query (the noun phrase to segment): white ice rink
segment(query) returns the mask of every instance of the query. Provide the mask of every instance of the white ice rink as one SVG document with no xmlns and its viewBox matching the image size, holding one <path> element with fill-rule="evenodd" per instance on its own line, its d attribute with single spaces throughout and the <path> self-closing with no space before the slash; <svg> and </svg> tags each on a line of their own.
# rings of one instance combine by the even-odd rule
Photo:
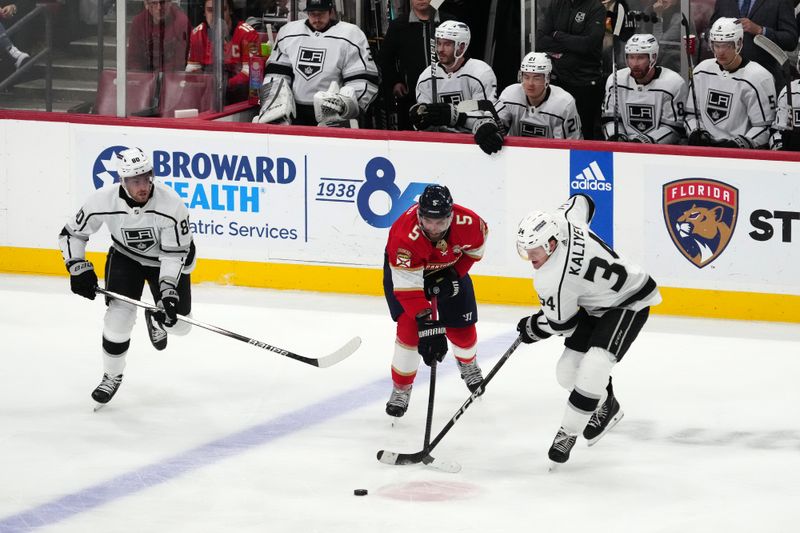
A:
<svg viewBox="0 0 800 533">
<path fill-rule="evenodd" d="M 420 466 L 387 466 L 376 461 L 377 449 L 415 453 L 422 446 L 429 374 L 421 366 L 408 414 L 393 428 L 383 409 L 391 388 L 389 370 L 395 331 L 382 298 L 201 286 L 194 287 L 194 317 L 303 354 L 320 356 L 359 334 L 364 344 L 352 357 L 330 369 L 318 369 L 197 328 L 184 338 L 170 337 L 167 351 L 157 352 L 149 345 L 141 313 L 134 331 L 123 386 L 110 404 L 95 414 L 89 394 L 102 376 L 100 349 L 103 305 L 70 294 L 67 279 L 0 275 L 0 531 L 117 532 L 433 533 L 478 532 L 664 532 L 797 532 L 800 495 L 800 326 L 653 317 L 614 374 L 615 390 L 626 414 L 618 426 L 592 449 L 580 440 L 566 466 L 548 474 L 547 450 L 559 425 L 567 395 L 555 382 L 554 367 L 562 345 L 557 339 L 519 348 L 493 380 L 483 399 L 470 408 L 432 454 L 462 464 L 460 474 L 446 474 Z M 517 320 L 529 309 L 481 306 L 479 359 L 486 374 L 512 341 Z M 450 355 L 438 374 L 434 435 L 468 396 Z M 356 487 L 370 490 L 366 498 L 352 495 Z"/>
</svg>

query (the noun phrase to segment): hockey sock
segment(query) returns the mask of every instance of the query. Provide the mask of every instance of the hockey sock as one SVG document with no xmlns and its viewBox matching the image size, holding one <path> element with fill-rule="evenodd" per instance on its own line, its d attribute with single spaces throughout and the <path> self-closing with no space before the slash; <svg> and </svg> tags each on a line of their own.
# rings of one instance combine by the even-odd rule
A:
<svg viewBox="0 0 800 533">
<path fill-rule="evenodd" d="M 592 414 L 600 403 L 601 398 L 606 394 L 606 388 L 611 370 L 616 362 L 614 356 L 602 348 L 594 347 L 588 351 L 578 367 L 575 384 L 568 401 L 563 418 L 562 426 L 567 433 L 576 434 L 583 430 Z"/>
</svg>

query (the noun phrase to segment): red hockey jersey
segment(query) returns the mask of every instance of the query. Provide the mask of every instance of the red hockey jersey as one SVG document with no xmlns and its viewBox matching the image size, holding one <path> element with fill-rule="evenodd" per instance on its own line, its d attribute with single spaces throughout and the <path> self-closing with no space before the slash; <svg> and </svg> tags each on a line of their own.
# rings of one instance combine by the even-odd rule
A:
<svg viewBox="0 0 800 533">
<path fill-rule="evenodd" d="M 482 258 L 489 226 L 476 213 L 457 204 L 453 204 L 453 219 L 445 238 L 436 243 L 431 242 L 424 234 L 418 221 L 417 210 L 419 204 L 415 204 L 396 220 L 390 229 L 386 250 L 393 281 L 394 293 L 406 312 L 412 317 L 430 305 L 424 295 L 424 273 L 453 266 L 461 277 L 467 274 L 474 263 Z"/>
<path fill-rule="evenodd" d="M 239 22 L 234 30 L 232 38 L 224 43 L 224 58 L 225 69 L 228 74 L 228 91 L 249 85 L 249 70 L 248 66 L 251 45 L 260 48 L 260 39 L 257 32 L 250 26 L 243 22 Z M 193 29 L 191 36 L 187 71 L 193 66 L 199 65 L 205 67 L 213 63 L 212 48 L 212 41 L 207 23 L 205 21 Z"/>
</svg>

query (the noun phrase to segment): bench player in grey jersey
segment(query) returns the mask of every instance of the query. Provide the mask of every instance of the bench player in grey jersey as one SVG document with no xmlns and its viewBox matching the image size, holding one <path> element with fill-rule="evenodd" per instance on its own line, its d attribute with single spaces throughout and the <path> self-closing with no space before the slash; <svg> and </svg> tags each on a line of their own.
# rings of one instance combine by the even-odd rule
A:
<svg viewBox="0 0 800 533">
<path fill-rule="evenodd" d="M 792 106 L 790 109 L 787 97 L 787 88 L 785 87 L 781 90 L 777 103 L 776 115 L 773 124 L 770 140 L 770 149 L 775 150 L 800 151 L 800 80 L 794 80 L 789 85 L 792 96 Z M 800 68 L 800 57 L 798 57 L 798 68 Z"/>
<path fill-rule="evenodd" d="M 695 110 L 692 97 L 687 98 L 686 113 L 686 127 L 690 145 L 741 148 L 763 148 L 769 142 L 770 128 L 774 120 L 776 103 L 775 87 L 772 75 L 761 65 L 743 58 L 740 54 L 743 43 L 743 29 L 738 19 L 720 17 L 712 26 L 709 32 L 709 40 L 715 57 L 703 61 L 696 66 L 693 72 L 694 85 L 699 109 Z"/>
<path fill-rule="evenodd" d="M 494 117 L 493 108 L 497 101 L 496 91 L 497 83 L 496 77 L 490 66 L 483 61 L 465 57 L 471 38 L 470 29 L 465 23 L 450 20 L 440 24 L 435 31 L 438 61 L 435 67 L 435 77 L 428 67 L 419 75 L 416 87 L 417 104 L 409 110 L 410 123 L 418 130 L 435 128 L 444 131 L 473 133 L 476 142 L 486 154 L 492 154 L 502 149 L 503 138 L 499 125 Z M 458 103 L 470 100 L 485 101 L 490 109 L 461 113 L 457 109 Z M 433 82 L 436 87 L 437 101 L 433 102 Z"/>
<path fill-rule="evenodd" d="M 380 78 L 378 68 L 373 60 L 365 34 L 359 27 L 334 18 L 333 0 L 308 0 L 306 7 L 309 19 L 290 22 L 279 30 L 274 49 L 265 68 L 265 76 L 261 92 L 261 112 L 254 122 L 267 123 L 289 123 L 301 125 L 333 124 L 358 118 L 360 113 L 365 111 L 377 95 Z"/>
<path fill-rule="evenodd" d="M 550 78 L 552 70 L 552 62 L 546 54 L 531 52 L 524 57 L 521 63 L 519 75 L 519 83 L 511 85 L 501 93 L 497 106 L 497 112 L 508 135 L 513 136 L 542 137 L 560 139 L 582 139 L 581 124 L 574 97 L 560 87 L 550 85 Z"/>
<path fill-rule="evenodd" d="M 653 144 L 677 144 L 684 133 L 684 111 L 687 93 L 686 83 L 680 75 L 666 67 L 656 66 L 659 50 L 659 43 L 652 34 L 635 34 L 624 44 L 627 67 L 616 71 L 617 80 L 615 88 L 613 72 L 607 79 L 602 117 L 604 133 L 606 140 L 635 142 Z"/>
<path fill-rule="evenodd" d="M 522 317 L 517 327 L 521 340 L 529 344 L 557 334 L 566 337 L 564 351 L 557 364 L 556 375 L 560 385 L 571 391 L 560 428 L 549 451 L 549 458 L 555 463 L 566 463 L 580 431 L 592 446 L 623 417 L 623 412 L 614 394 L 610 374 L 615 364 L 622 359 L 648 318 L 650 306 L 660 304 L 661 298 L 655 281 L 637 265 L 621 257 L 590 230 L 589 225 L 594 212 L 594 204 L 589 196 L 575 194 L 553 214 L 538 211 L 530 213 L 520 223 L 517 234 L 517 248 L 521 257 L 531 262 L 534 270 L 534 286 L 540 300 L 541 310 L 535 315 Z"/>
<path fill-rule="evenodd" d="M 160 310 L 156 312 L 145 311 L 146 324 L 151 341 L 156 349 L 163 350 L 167 344 L 167 332 L 182 335 L 187 334 L 191 326 L 177 320 L 176 314 L 189 315 L 191 308 L 190 274 L 195 264 L 195 249 L 186 206 L 174 190 L 153 181 L 153 167 L 150 159 L 140 148 L 129 148 L 118 154 L 117 170 L 120 180 L 119 185 L 106 186 L 94 192 L 75 216 L 68 221 L 59 236 L 59 245 L 70 276 L 71 289 L 74 293 L 94 300 L 98 281 L 91 262 L 86 259 L 86 245 L 90 237 L 105 225 L 111 234 L 112 245 L 106 257 L 105 278 L 106 289 L 135 299 L 141 299 L 145 281 L 149 284 L 151 293 Z M 107 303 L 102 338 L 104 375 L 100 384 L 92 393 L 92 398 L 101 405 L 110 401 L 121 384 L 132 329 L 136 320 L 136 306 L 111 298 Z"/>
</svg>

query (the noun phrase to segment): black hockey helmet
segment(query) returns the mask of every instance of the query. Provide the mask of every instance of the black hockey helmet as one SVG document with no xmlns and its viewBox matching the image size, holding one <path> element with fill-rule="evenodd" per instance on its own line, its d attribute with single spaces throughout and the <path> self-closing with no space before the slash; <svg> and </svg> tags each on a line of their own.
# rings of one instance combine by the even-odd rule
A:
<svg viewBox="0 0 800 533">
<path fill-rule="evenodd" d="M 436 185 L 428 185 L 420 196 L 418 212 L 420 216 L 431 218 L 444 218 L 452 215 L 453 200 L 449 190 L 446 186 Z"/>
<path fill-rule="evenodd" d="M 330 10 L 334 8 L 334 4 L 333 0 L 307 0 L 305 11 L 326 11 Z"/>
</svg>

